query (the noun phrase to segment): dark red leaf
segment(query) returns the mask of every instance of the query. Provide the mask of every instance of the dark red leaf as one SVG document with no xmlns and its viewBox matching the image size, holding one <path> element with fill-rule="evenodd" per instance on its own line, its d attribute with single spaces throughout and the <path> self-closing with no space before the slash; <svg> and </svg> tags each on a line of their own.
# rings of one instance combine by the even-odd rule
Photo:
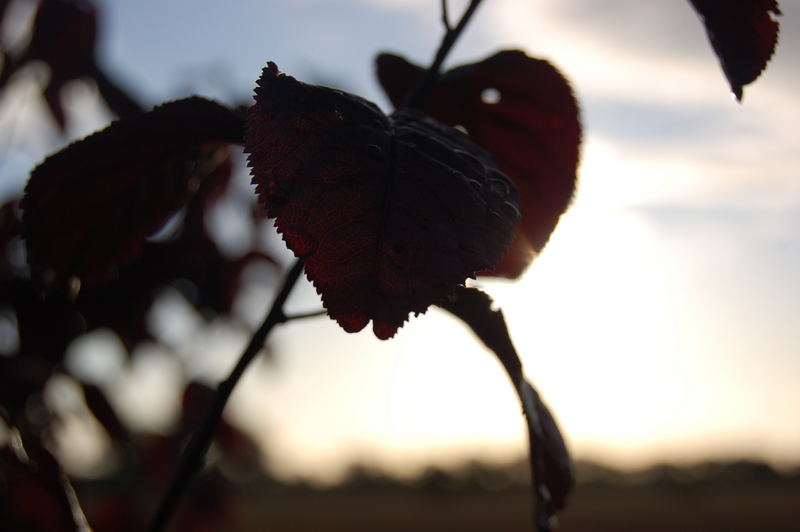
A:
<svg viewBox="0 0 800 532">
<path fill-rule="evenodd" d="M 527 57 L 522 51 L 502 51 L 480 62 L 450 70 L 440 77 L 421 107 L 422 112 L 448 125 L 464 127 L 473 140 L 491 153 L 498 167 L 514 181 L 519 191 L 519 203 L 522 217 L 517 226 L 517 235 L 509 251 L 493 271 L 482 273 L 512 278 L 520 276 L 548 240 L 561 215 L 566 209 L 574 192 L 581 137 L 581 130 L 578 107 L 569 84 L 556 68 L 546 61 Z M 400 108 L 425 71 L 400 57 L 382 53 L 377 59 L 377 71 L 380 82 L 395 106 Z"/>
<path fill-rule="evenodd" d="M 4 87 L 12 73 L 11 66 L 12 59 L 9 53 L 0 46 L 0 90 Z"/>
<path fill-rule="evenodd" d="M 51 82 L 45 87 L 42 95 L 49 111 L 61 132 L 65 131 L 66 125 L 66 114 L 62 104 L 60 95 L 63 85 L 55 80 L 51 80 Z"/>
<path fill-rule="evenodd" d="M 2 277 L 9 276 L 13 266 L 13 256 L 12 244 L 20 238 L 22 229 L 21 218 L 19 208 L 19 198 L 13 198 L 0 205 L 0 274 Z"/>
<path fill-rule="evenodd" d="M 0 41 L 0 90 L 4 86 L 8 78 L 12 72 L 11 65 L 12 59 L 9 53 L 5 49 L 4 44 Z M 9 0 L 0 0 L 0 28 L 5 28 L 6 10 L 9 4 Z"/>
<path fill-rule="evenodd" d="M 490 350 L 494 352 L 507 372 L 522 404 L 528 427 L 530 441 L 533 478 L 532 480 L 537 500 L 537 519 L 540 530 L 550 530 L 551 511 L 563 508 L 575 482 L 573 464 L 557 423 L 537 392 L 524 376 L 522 364 L 510 337 L 502 311 L 492 309 L 492 299 L 485 293 L 473 288 L 459 287 L 452 297 L 442 302 L 441 306 L 465 322 Z"/>
<path fill-rule="evenodd" d="M 11 200 L 0 206 L 0 305 L 16 323 L 19 335 L 15 351 L 25 355 L 28 361 L 33 354 L 54 364 L 61 363 L 65 348 L 78 334 L 98 328 L 113 329 L 130 353 L 142 341 L 153 340 L 147 326 L 148 312 L 157 295 L 167 286 L 177 288 L 201 315 L 209 319 L 230 313 L 240 288 L 242 271 L 253 261 L 275 263 L 273 259 L 257 249 L 232 257 L 223 252 L 208 233 L 205 215 L 224 192 L 230 179 L 231 165 L 229 157 L 215 169 L 213 175 L 206 178 L 180 218 L 172 235 L 145 242 L 141 258 L 120 269 L 120 278 L 115 282 L 83 289 L 73 302 L 59 293 L 48 294 L 44 299 L 28 280 L 28 269 L 22 267 L 24 258 L 18 243 L 22 227 L 19 200 Z M 255 212 L 256 200 L 240 198 L 243 210 Z M 256 224 L 261 224 L 264 210 L 261 206 Z"/>
<path fill-rule="evenodd" d="M 26 444 L 25 449 L 6 447 L 0 450 L 0 529 L 13 531 L 77 532 L 85 529 L 86 524 L 80 511 L 68 480 L 55 459 L 41 444 Z"/>
<path fill-rule="evenodd" d="M 81 383 L 83 389 L 86 404 L 92 414 L 105 429 L 111 438 L 115 440 L 125 442 L 129 441 L 130 437 L 129 431 L 119 418 L 115 410 L 109 401 L 105 393 L 102 389 L 95 385 L 87 383 Z"/>
<path fill-rule="evenodd" d="M 89 0 L 63 1 L 50 1 L 41 1 L 33 23 L 31 39 L 23 56 L 23 61 L 37 60 L 45 62 L 51 68 L 51 78 L 61 82 L 88 73 L 94 60 L 97 31 L 97 13 L 94 4 Z"/>
<path fill-rule="evenodd" d="M 553 509 L 557 511 L 563 509 L 566 505 L 567 499 L 575 485 L 575 475 L 573 463 L 560 430 L 554 417 L 533 386 L 524 378 L 518 391 L 523 403 L 523 407 L 529 427 L 537 439 L 534 443 L 533 455 L 535 459 L 539 461 L 541 469 L 541 480 L 537 488 L 541 490 L 545 488 Z"/>
<path fill-rule="evenodd" d="M 30 407 L 32 397 L 38 396 L 42 391 L 46 383 L 53 373 L 53 367 L 52 363 L 39 357 L 23 355 L 14 356 L 0 356 L 0 406 L 1 416 L 10 418 L 12 422 L 18 420 L 24 420 L 26 415 L 26 408 Z"/>
<path fill-rule="evenodd" d="M 289 248 L 303 260 L 308 277 L 316 287 L 329 314 L 348 332 L 359 331 L 372 320 L 374 333 L 381 339 L 391 338 L 412 312 L 420 314 L 477 271 L 493 267 L 512 239 L 512 224 L 518 217 L 515 187 L 494 167 L 488 155 L 457 130 L 403 111 L 387 117 L 373 103 L 337 90 L 304 84 L 280 73 L 274 63 L 268 63 L 256 88 L 256 103 L 249 111 L 245 142 L 256 188 Z"/>
<path fill-rule="evenodd" d="M 0 24 L 4 23 L 5 17 L 5 11 L 9 3 L 9 0 L 0 0 Z"/>
<path fill-rule="evenodd" d="M 180 208 L 227 157 L 226 142 L 242 142 L 243 118 L 238 114 L 214 102 L 195 97 L 164 104 L 148 113 L 126 120 L 121 120 L 50 157 L 33 171 L 23 199 L 23 230 L 33 274 L 38 280 L 64 287 L 74 279 L 86 284 L 102 283 L 116 277 L 118 268 L 139 254 L 146 238 L 155 232 Z"/>
<path fill-rule="evenodd" d="M 44 88 L 45 101 L 60 129 L 64 131 L 65 117 L 60 99 L 61 88 L 68 82 L 79 77 L 89 76 L 94 68 L 97 27 L 97 16 L 95 6 L 88 0 L 76 1 L 44 1 L 40 3 L 33 24 L 30 42 L 21 57 L 14 61 L 14 68 L 19 68 L 31 61 L 41 61 L 49 67 L 50 73 L 47 84 Z"/>
<path fill-rule="evenodd" d="M 146 325 L 148 312 L 156 296 L 168 285 L 178 289 L 201 315 L 209 319 L 230 313 L 241 285 L 241 274 L 248 265 L 256 261 L 274 264 L 274 259 L 257 250 L 252 250 L 239 257 L 230 257 L 223 252 L 209 234 L 205 218 L 209 209 L 224 192 L 230 178 L 231 166 L 229 158 L 214 169 L 214 174 L 206 178 L 188 205 L 172 237 L 147 242 L 139 259 L 121 269 L 119 278 L 114 282 L 81 291 L 75 301 L 89 328 L 106 327 L 113 329 L 130 352 L 140 342 L 152 338 Z M 242 199 L 243 209 L 251 210 L 251 202 Z M 125 301 L 126 305 L 119 305 L 118 301 Z"/>
<path fill-rule="evenodd" d="M 92 79 L 96 84 L 101 96 L 111 110 L 120 117 L 134 116 L 143 112 L 142 107 L 125 90 L 114 83 L 97 63 L 96 50 L 98 27 L 98 14 L 94 3 L 89 0 L 45 0 L 40 2 L 30 32 L 30 39 L 24 51 L 15 58 L 3 51 L 3 69 L 0 73 L 0 87 L 4 86 L 10 75 L 32 62 L 42 62 L 49 68 L 49 75 L 43 90 L 45 102 L 59 128 L 63 131 L 66 124 L 66 118 L 61 101 L 61 89 L 70 81 L 83 78 Z M 1 17 L 3 4 L 0 4 Z"/>
<path fill-rule="evenodd" d="M 58 292 L 46 294 L 43 298 L 27 279 L 13 279 L 2 284 L 3 301 L 9 303 L 15 311 L 19 336 L 20 352 L 27 356 L 38 356 L 57 364 L 61 361 L 68 345 L 76 337 L 86 332 L 86 324 L 82 316 L 66 296 Z"/>
<path fill-rule="evenodd" d="M 773 53 L 778 40 L 779 24 L 774 17 L 781 14 L 777 0 L 690 0 L 704 22 L 709 39 L 719 59 L 726 77 L 737 100 L 741 101 L 743 94 L 743 86 L 757 79 L 766 66 Z"/>
<path fill-rule="evenodd" d="M 182 398 L 182 405 L 180 418 L 178 423 L 180 432 L 184 434 L 190 434 L 200 426 L 207 415 L 210 408 L 214 401 L 216 394 L 216 390 L 209 386 L 199 381 L 190 381 L 186 385 L 183 391 Z"/>
<path fill-rule="evenodd" d="M 144 111 L 142 107 L 126 90 L 121 87 L 110 78 L 101 67 L 95 64 L 90 76 L 95 83 L 101 97 L 112 112 L 121 118 L 126 118 L 138 115 Z"/>
</svg>

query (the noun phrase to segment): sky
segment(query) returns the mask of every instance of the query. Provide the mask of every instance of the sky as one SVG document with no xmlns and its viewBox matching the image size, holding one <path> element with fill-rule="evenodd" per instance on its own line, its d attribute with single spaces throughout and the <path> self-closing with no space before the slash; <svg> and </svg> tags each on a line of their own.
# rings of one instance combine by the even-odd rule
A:
<svg viewBox="0 0 800 532">
<path fill-rule="evenodd" d="M 800 142 L 795 131 L 799 119 L 800 3 L 784 1 L 780 45 L 764 76 L 746 89 L 743 104 L 735 104 L 700 22 L 687 1 L 495 0 L 484 2 L 447 62 L 451 66 L 475 61 L 508 47 L 552 61 L 571 81 L 582 109 L 584 140 L 577 195 L 545 249 L 522 279 L 514 282 L 478 279 L 504 312 L 527 373 L 552 408 L 575 455 L 632 467 L 659 461 L 754 456 L 785 465 L 800 462 L 800 386 L 800 279 Z M 434 308 L 409 322 L 392 341 L 379 342 L 368 329 L 351 336 L 326 318 L 293 322 L 275 332 L 271 341 L 273 361 L 256 363 L 233 396 L 229 416 L 264 444 L 268 462 L 280 475 L 334 479 L 356 460 L 408 475 L 429 463 L 454 464 L 468 457 L 510 461 L 525 452 L 526 438 L 520 408 L 500 366 L 458 322 Z M 390 109 L 373 76 L 372 58 L 378 51 L 393 51 L 423 65 L 430 61 L 442 33 L 438 0 L 292 0 L 215 2 L 210 0 L 104 0 L 101 62 L 151 104 L 195 92 L 230 103 L 247 100 L 266 60 L 301 80 L 329 84 L 360 94 Z M 167 294 L 162 312 L 173 312 L 161 331 L 200 378 L 221 379 L 248 339 L 240 332 L 201 325 L 178 298 Z M 163 427 L 176 408 L 174 359 L 152 348 L 114 389 L 117 402 L 129 418 L 144 426 Z M 14 146 L 0 170 L 5 185 L 66 139 L 41 134 L 48 124 L 37 104 L 11 95 L 0 106 L 19 106 Z M 93 341 L 113 349 L 98 356 L 76 346 L 78 365 L 91 376 L 123 362 L 111 339 L 100 334 Z M 75 90 L 73 105 L 80 117 L 70 134 L 77 136 L 102 126 L 107 118 L 85 91 Z M 290 308 L 313 311 L 321 305 L 311 286 L 304 283 L 290 299 Z M 241 304 L 256 315 L 269 305 L 269 291 L 253 289 Z M 466 2 L 451 1 L 453 18 Z"/>
</svg>

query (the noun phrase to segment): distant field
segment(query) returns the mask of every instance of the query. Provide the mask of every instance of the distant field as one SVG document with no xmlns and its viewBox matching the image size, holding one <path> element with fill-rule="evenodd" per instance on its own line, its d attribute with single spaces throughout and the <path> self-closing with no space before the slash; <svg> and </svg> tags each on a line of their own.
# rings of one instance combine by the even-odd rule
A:
<svg viewBox="0 0 800 532">
<path fill-rule="evenodd" d="M 501 466 L 470 463 L 457 470 L 431 469 L 413 479 L 401 480 L 367 468 L 355 467 L 347 479 L 337 486 L 321 490 L 305 484 L 287 484 L 253 470 L 248 480 L 232 483 L 218 473 L 202 475 L 190 490 L 170 532 L 532 532 L 532 504 L 525 460 Z M 638 471 L 626 472 L 587 462 L 577 464 L 579 484 L 560 520 L 562 532 L 800 532 L 800 470 L 779 472 L 765 463 L 744 460 L 732 462 L 708 462 L 687 466 L 661 465 Z M 117 478 L 88 482 L 77 487 L 95 532 L 141 532 L 161 491 L 142 491 L 138 471 L 129 470 Z"/>
<path fill-rule="evenodd" d="M 509 491 L 476 493 L 435 493 L 420 491 L 402 492 L 383 490 L 373 493 L 340 493 L 272 494 L 262 497 L 246 497 L 246 520 L 254 530 L 277 532 L 331 531 L 442 532 L 530 532 L 529 495 L 525 490 L 514 489 Z M 690 486 L 682 488 L 663 488 L 643 487 L 606 488 L 586 487 L 578 490 L 560 521 L 563 532 L 667 532 L 762 532 L 800 532 L 800 490 L 799 486 L 699 489 Z"/>
<path fill-rule="evenodd" d="M 654 532 L 740 532 L 800 532 L 800 488 L 795 486 L 790 488 L 774 487 L 764 488 L 754 487 L 746 489 L 738 488 L 697 489 L 692 487 L 680 489 L 657 489 L 651 488 L 593 492 L 586 490 L 579 491 L 562 519 L 562 529 L 566 532 L 574 531 L 611 532 L 631 531 Z"/>
</svg>

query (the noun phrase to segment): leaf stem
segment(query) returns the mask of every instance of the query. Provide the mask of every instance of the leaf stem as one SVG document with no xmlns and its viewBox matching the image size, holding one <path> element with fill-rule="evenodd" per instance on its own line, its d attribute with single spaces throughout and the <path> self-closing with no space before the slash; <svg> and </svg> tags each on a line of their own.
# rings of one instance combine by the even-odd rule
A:
<svg viewBox="0 0 800 532">
<path fill-rule="evenodd" d="M 415 109 L 420 107 L 428 93 L 439 76 L 441 67 L 446 57 L 480 4 L 482 0 L 471 0 L 461 17 L 458 23 L 454 28 L 450 26 L 447 16 L 446 1 L 443 4 L 443 18 L 445 22 L 446 32 L 438 49 L 432 64 L 427 70 L 423 78 L 419 84 L 411 93 L 405 103 L 404 108 Z"/>
<path fill-rule="evenodd" d="M 321 310 L 308 312 L 304 313 L 300 313 L 284 317 L 286 322 L 304 319 L 318 317 L 327 315 L 327 310 L 323 309 Z"/>
<path fill-rule="evenodd" d="M 228 377 L 219 384 L 214 401 L 202 425 L 196 430 L 183 454 L 176 474 L 167 492 L 163 497 L 150 525 L 149 532 L 159 532 L 165 530 L 189 484 L 193 478 L 202 468 L 205 456 L 230 395 L 249 364 L 261 350 L 267 337 L 275 325 L 286 322 L 287 318 L 283 311 L 283 306 L 302 271 L 304 265 L 298 260 L 288 272 L 282 286 L 279 290 L 268 313 L 260 327 L 253 335 L 248 345 Z"/>
</svg>

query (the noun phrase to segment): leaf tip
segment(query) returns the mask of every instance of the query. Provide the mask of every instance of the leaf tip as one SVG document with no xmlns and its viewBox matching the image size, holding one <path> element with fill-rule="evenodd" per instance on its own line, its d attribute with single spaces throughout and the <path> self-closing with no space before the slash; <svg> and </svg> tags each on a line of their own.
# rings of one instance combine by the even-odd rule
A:
<svg viewBox="0 0 800 532">
<path fill-rule="evenodd" d="M 335 320 L 346 332 L 351 333 L 359 332 L 364 329 L 369 322 L 369 319 L 366 315 L 358 313 L 343 313 L 332 316 Z"/>
<path fill-rule="evenodd" d="M 386 340 L 390 339 L 397 333 L 398 329 L 396 325 L 385 322 L 379 321 L 373 321 L 373 332 L 378 339 L 382 340 Z"/>
</svg>

